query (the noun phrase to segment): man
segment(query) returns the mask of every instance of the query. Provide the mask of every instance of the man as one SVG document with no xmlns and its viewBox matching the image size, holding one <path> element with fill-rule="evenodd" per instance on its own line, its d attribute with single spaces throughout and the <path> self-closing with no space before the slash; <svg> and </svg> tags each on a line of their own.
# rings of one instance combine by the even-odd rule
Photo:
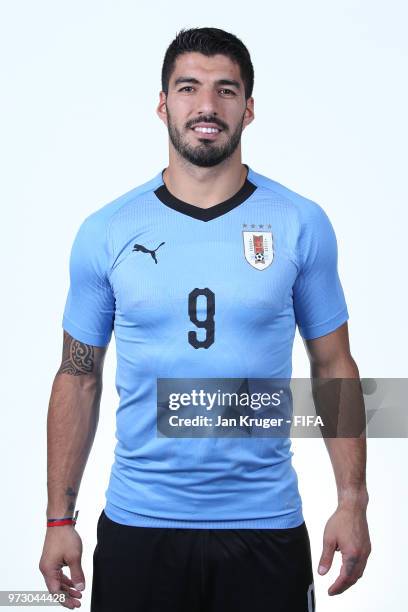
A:
<svg viewBox="0 0 408 612">
<path fill-rule="evenodd" d="M 81 541 L 72 518 L 81 479 L 97 426 L 104 356 L 114 329 L 117 353 L 117 388 L 121 399 L 117 413 L 117 446 L 104 508 L 98 522 L 92 589 L 92 612 L 173 611 L 265 610 L 301 612 L 314 610 L 314 589 L 309 540 L 294 472 L 288 436 L 264 437 L 249 434 L 245 428 L 236 435 L 195 435 L 191 427 L 179 435 L 163 424 L 171 410 L 176 423 L 183 413 L 202 417 L 209 407 L 182 413 L 168 399 L 191 397 L 197 380 L 210 388 L 213 380 L 229 392 L 237 381 L 290 379 L 292 345 L 297 324 L 306 346 L 314 378 L 358 378 L 358 369 L 350 353 L 347 327 L 348 313 L 337 269 L 337 238 L 323 208 L 241 163 L 241 133 L 254 120 L 253 69 L 247 48 L 234 35 L 212 27 L 181 31 L 167 49 L 162 70 L 162 89 L 157 110 L 169 133 L 169 165 L 155 177 L 88 216 L 79 229 L 72 248 L 70 263 L 70 287 L 63 318 L 64 337 L 62 362 L 53 384 L 48 417 L 48 526 L 40 566 L 49 591 L 65 590 L 67 608 L 79 607 L 85 579 L 81 566 Z M 339 505 L 325 527 L 319 572 L 328 572 L 336 549 L 344 556 L 341 572 L 328 594 L 342 593 L 362 575 L 371 548 L 366 520 L 365 439 L 326 439 L 335 472 Z M 64 564 L 70 567 L 71 579 L 61 571 Z"/>
</svg>

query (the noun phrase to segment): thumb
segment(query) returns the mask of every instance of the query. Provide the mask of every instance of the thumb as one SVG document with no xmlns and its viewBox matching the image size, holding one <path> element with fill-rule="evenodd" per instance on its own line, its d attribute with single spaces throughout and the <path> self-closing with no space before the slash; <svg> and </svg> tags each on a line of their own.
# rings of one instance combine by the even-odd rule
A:
<svg viewBox="0 0 408 612">
<path fill-rule="evenodd" d="M 85 577 L 81 565 L 80 559 L 77 560 L 72 561 L 68 564 L 69 566 L 71 579 L 74 585 L 74 588 L 82 592 L 85 588 Z"/>
<path fill-rule="evenodd" d="M 318 571 L 319 575 L 323 575 L 327 573 L 331 567 L 335 550 L 336 550 L 336 543 L 332 541 L 324 540 L 323 543 L 323 551 L 319 562 Z"/>
</svg>

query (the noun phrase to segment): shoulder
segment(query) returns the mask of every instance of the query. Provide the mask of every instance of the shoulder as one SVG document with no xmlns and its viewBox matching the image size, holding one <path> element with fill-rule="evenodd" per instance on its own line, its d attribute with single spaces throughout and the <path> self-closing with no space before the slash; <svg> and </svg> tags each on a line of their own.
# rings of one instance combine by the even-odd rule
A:
<svg viewBox="0 0 408 612">
<path fill-rule="evenodd" d="M 142 199 L 161 182 L 161 172 L 152 179 L 134 188 L 104 205 L 87 216 L 80 224 L 76 232 L 72 245 L 70 257 L 71 269 L 82 270 L 86 268 L 97 272 L 100 277 L 104 277 L 108 272 L 114 260 L 114 247 L 110 233 L 110 229 L 112 222 L 122 210 L 126 210 L 127 205 L 136 205 L 139 199 Z"/>
<path fill-rule="evenodd" d="M 130 205 L 134 209 L 139 201 L 143 201 L 161 182 L 161 173 L 158 173 L 155 177 L 112 200 L 90 214 L 81 222 L 76 232 L 73 244 L 72 253 L 76 254 L 80 257 L 82 253 L 87 254 L 94 259 L 99 259 L 99 268 L 105 268 L 111 264 L 114 256 L 114 251 L 110 229 L 114 220 L 117 219 L 121 212 L 124 212 L 126 217 L 126 210 Z"/>
<path fill-rule="evenodd" d="M 291 209 L 299 222 L 299 226 L 310 226 L 322 224 L 328 221 L 328 216 L 322 206 L 315 201 L 306 197 L 284 185 L 266 176 L 249 169 L 248 179 L 259 187 L 260 197 L 264 194 L 285 205 L 290 211 Z"/>
<path fill-rule="evenodd" d="M 121 195 L 105 204 L 101 207 L 90 214 L 84 219 L 79 230 L 97 238 L 106 237 L 110 225 L 117 215 L 119 213 L 125 209 L 130 205 L 133 205 L 142 200 L 161 184 L 161 172 L 153 178 Z"/>
<path fill-rule="evenodd" d="M 247 178 L 253 181 L 260 189 L 259 197 L 263 197 L 265 191 L 265 196 L 279 202 L 284 203 L 287 211 L 292 211 L 290 215 L 291 221 L 290 226 L 294 228 L 294 258 L 299 271 L 311 266 L 315 263 L 325 258 L 329 261 L 334 261 L 337 256 L 337 242 L 335 232 L 328 215 L 321 205 L 315 201 L 300 194 L 284 185 L 265 176 L 251 171 Z"/>
</svg>

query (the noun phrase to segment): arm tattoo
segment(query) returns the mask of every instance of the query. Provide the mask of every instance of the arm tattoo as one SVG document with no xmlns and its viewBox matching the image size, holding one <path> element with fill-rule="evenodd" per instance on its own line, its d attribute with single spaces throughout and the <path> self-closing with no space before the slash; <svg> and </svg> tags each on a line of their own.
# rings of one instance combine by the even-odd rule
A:
<svg viewBox="0 0 408 612">
<path fill-rule="evenodd" d="M 92 373 L 94 369 L 94 347 L 90 345 L 81 342 L 73 338 L 68 333 L 64 331 L 63 350 L 62 363 L 57 373 L 64 373 L 76 376 L 79 375 Z"/>
<path fill-rule="evenodd" d="M 65 492 L 69 499 L 68 500 L 67 512 L 73 512 L 75 509 L 75 503 L 77 494 L 72 487 L 68 487 Z"/>
</svg>

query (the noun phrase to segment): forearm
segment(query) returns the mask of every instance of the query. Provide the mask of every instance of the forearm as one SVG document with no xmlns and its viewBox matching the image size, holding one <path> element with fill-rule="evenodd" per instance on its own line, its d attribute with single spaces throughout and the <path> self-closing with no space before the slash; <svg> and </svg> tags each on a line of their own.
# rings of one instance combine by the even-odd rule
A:
<svg viewBox="0 0 408 612">
<path fill-rule="evenodd" d="M 73 516 L 76 501 L 81 480 L 94 438 L 97 427 L 99 415 L 99 407 L 102 390 L 102 380 L 95 376 L 81 377 L 63 373 L 58 373 L 55 377 L 50 398 L 47 422 L 47 484 L 48 494 L 47 517 Z"/>
<path fill-rule="evenodd" d="M 368 495 L 366 481 L 366 457 L 367 453 L 365 432 L 363 431 L 359 437 L 343 437 L 341 430 L 336 437 L 324 437 L 325 442 L 333 468 L 336 482 L 339 506 L 344 507 L 357 508 L 366 507 L 368 503 Z M 325 365 L 312 365 L 312 377 L 319 379 L 342 379 L 344 392 L 339 394 L 337 407 L 340 415 L 346 423 L 344 429 L 352 429 L 350 422 L 354 416 L 359 424 L 365 416 L 360 412 L 364 411 L 364 402 L 360 385 L 355 384 L 352 379 L 360 380 L 357 366 L 351 356 Z M 358 414 L 353 416 L 354 411 Z M 345 405 L 341 405 L 342 400 Z"/>
<path fill-rule="evenodd" d="M 325 438 L 325 443 L 329 453 L 335 476 L 338 498 L 338 505 L 343 507 L 367 507 L 368 501 L 368 494 L 366 482 L 366 442 L 365 438 Z"/>
</svg>

